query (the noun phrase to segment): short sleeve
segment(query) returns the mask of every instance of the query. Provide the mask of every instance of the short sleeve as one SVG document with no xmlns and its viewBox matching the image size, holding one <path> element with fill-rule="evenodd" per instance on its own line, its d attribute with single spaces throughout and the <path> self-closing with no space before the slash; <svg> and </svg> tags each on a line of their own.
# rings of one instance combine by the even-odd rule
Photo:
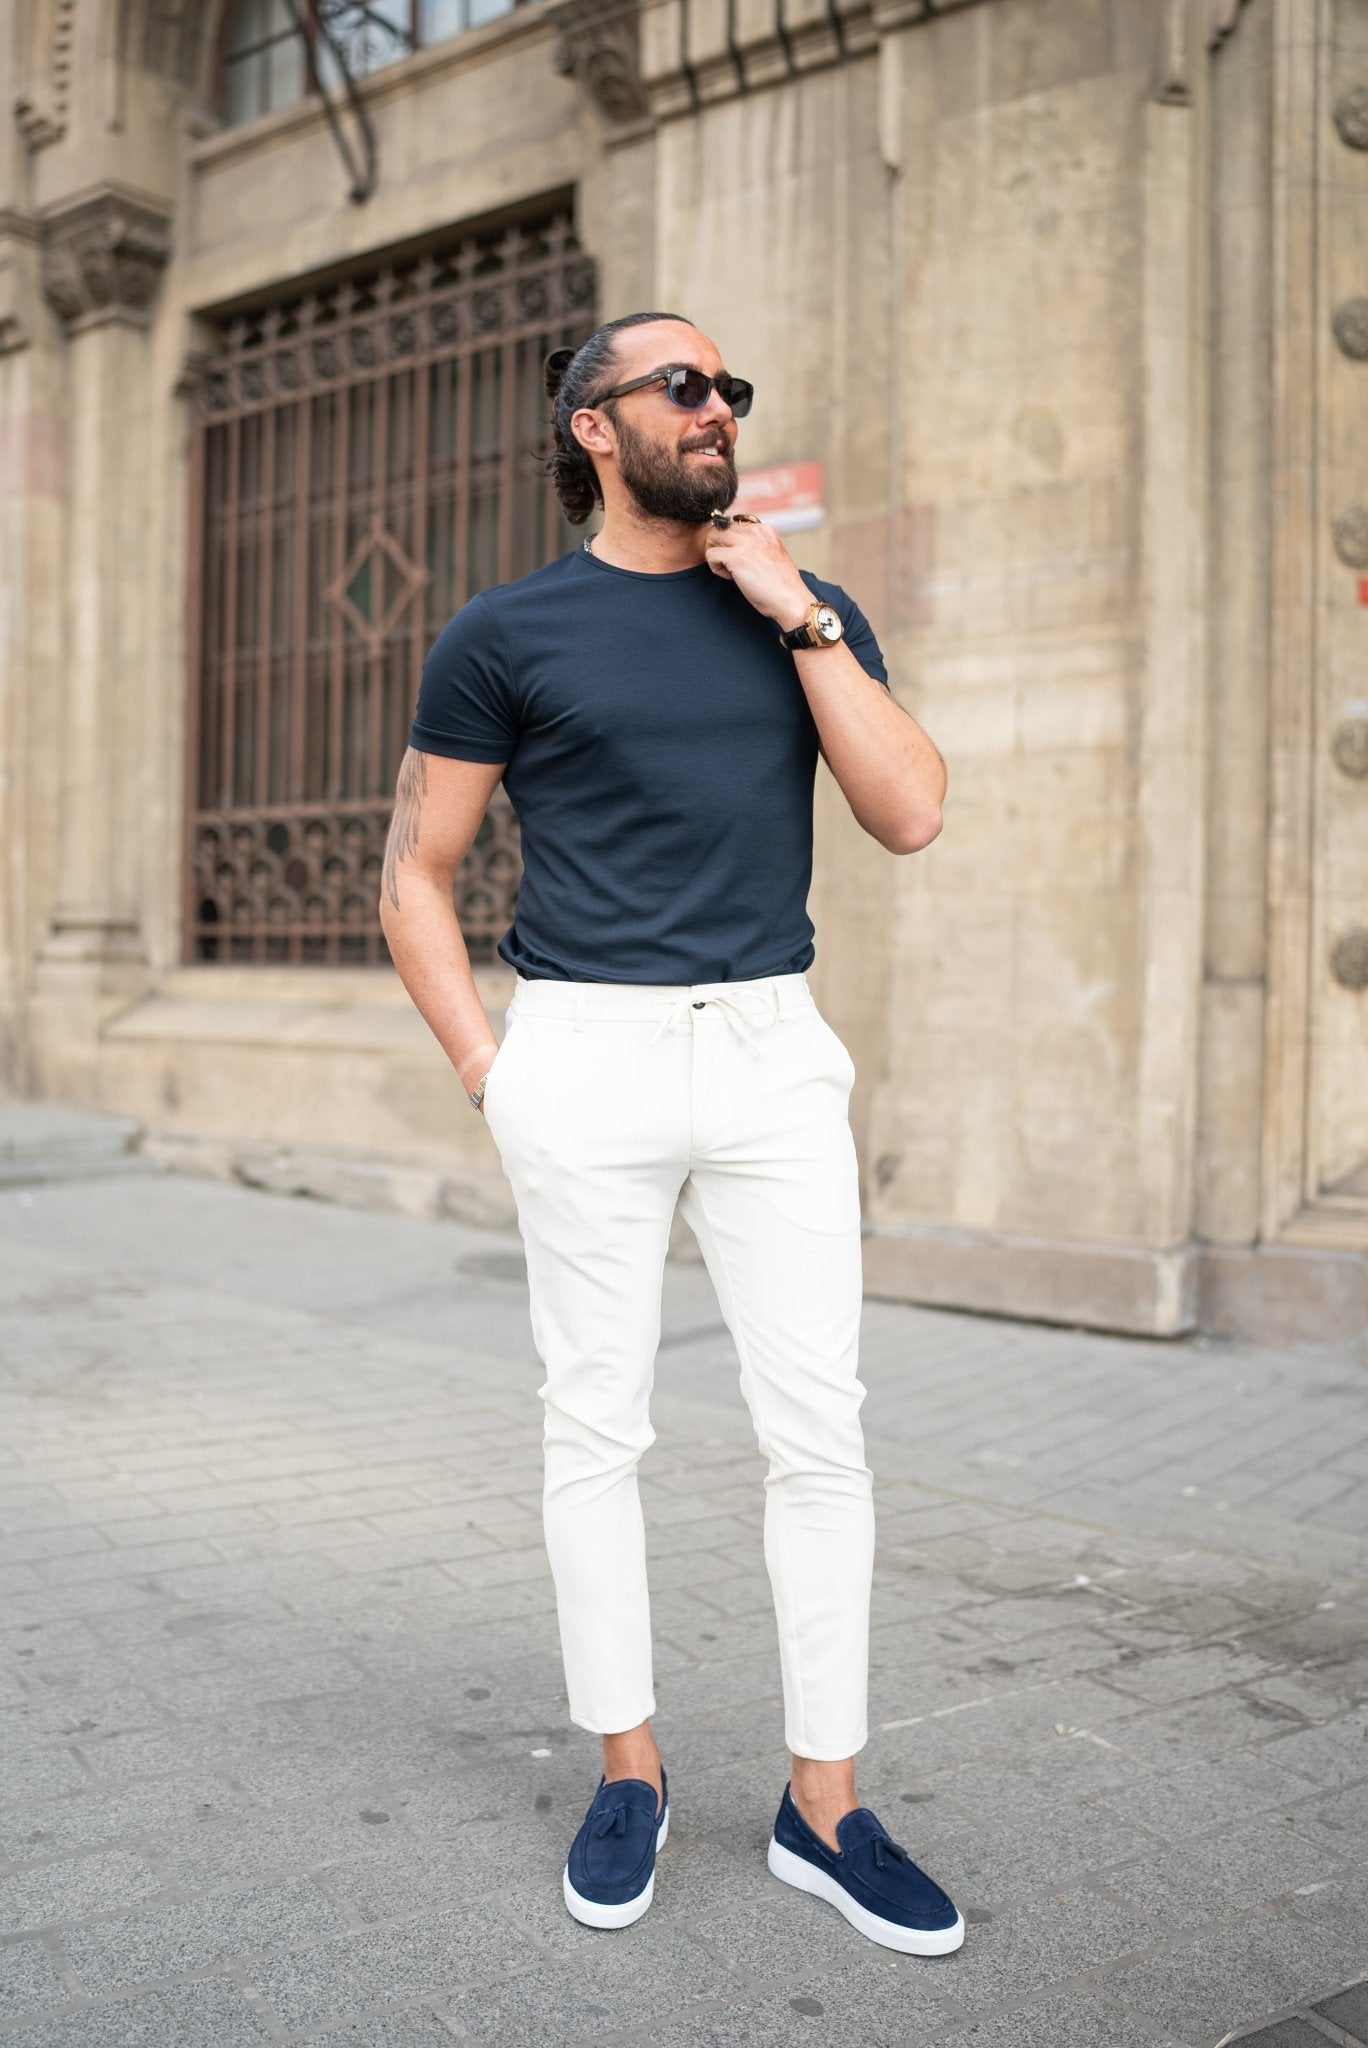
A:
<svg viewBox="0 0 1368 2048">
<path fill-rule="evenodd" d="M 451 619 L 429 651 L 423 666 L 415 718 L 408 743 L 417 751 L 482 762 L 507 762 L 513 753 L 518 738 L 518 718 L 511 670 L 504 637 L 493 609 L 482 594 L 471 599 Z"/>
<path fill-rule="evenodd" d="M 867 674 L 888 688 L 886 664 L 872 627 L 858 605 L 842 587 L 818 578 L 804 571 L 800 571 L 813 593 L 838 610 L 844 629 L 844 641 Z"/>
</svg>

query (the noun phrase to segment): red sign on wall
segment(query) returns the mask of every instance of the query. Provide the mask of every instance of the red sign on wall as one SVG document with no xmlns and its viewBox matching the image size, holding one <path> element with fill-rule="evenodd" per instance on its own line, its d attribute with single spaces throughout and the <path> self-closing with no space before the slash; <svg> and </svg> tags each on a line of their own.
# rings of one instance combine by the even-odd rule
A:
<svg viewBox="0 0 1368 2048">
<path fill-rule="evenodd" d="M 824 471 L 822 461 L 810 459 L 760 468 L 741 473 L 738 496 L 732 509 L 756 514 L 782 532 L 810 530 L 821 525 L 825 515 L 824 498 Z"/>
</svg>

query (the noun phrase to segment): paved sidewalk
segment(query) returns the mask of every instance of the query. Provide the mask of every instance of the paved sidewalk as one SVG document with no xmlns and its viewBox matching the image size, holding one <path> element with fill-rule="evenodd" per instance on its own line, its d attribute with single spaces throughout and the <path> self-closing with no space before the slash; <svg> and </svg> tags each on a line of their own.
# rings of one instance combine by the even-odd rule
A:
<svg viewBox="0 0 1368 2048">
<path fill-rule="evenodd" d="M 894 1958 L 767 1874 L 763 1850 L 785 1778 L 776 1643 L 760 1549 L 761 1471 L 715 1302 L 701 1266 L 672 1264 L 644 1489 L 651 1540 L 662 1742 L 674 1808 L 651 1913 L 624 1934 L 592 1934 L 567 1918 L 558 1891 L 565 1848 L 597 1781 L 596 1743 L 566 1722 L 552 1595 L 540 1539 L 539 1383 L 517 1239 L 149 1174 L 0 1190 L 0 1530 L 0 2034 L 7 2048 L 232 2048 L 308 2039 L 336 2048 L 533 2048 L 620 2041 L 670 2048 L 905 2048 L 934 2041 L 958 2048 L 1202 2048 L 1318 2001 L 1264 2048 L 1368 2037 L 1368 1995 L 1334 1998 L 1368 1972 L 1368 1372 L 1361 1360 L 1212 1344 L 1150 1345 L 867 1303 L 865 1419 L 880 1508 L 870 1742 L 861 1759 L 862 1794 L 968 1910 L 964 1949 L 933 1963 Z"/>
</svg>

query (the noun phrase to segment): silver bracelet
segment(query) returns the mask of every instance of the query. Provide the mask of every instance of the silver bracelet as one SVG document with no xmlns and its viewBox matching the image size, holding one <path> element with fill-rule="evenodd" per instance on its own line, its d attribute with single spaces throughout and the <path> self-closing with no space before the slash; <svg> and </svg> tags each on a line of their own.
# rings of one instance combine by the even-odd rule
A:
<svg viewBox="0 0 1368 2048">
<path fill-rule="evenodd" d="M 471 1105 L 477 1110 L 481 1110 L 484 1095 L 489 1072 L 485 1073 L 473 1090 L 469 1092 L 468 1099 Z"/>
</svg>

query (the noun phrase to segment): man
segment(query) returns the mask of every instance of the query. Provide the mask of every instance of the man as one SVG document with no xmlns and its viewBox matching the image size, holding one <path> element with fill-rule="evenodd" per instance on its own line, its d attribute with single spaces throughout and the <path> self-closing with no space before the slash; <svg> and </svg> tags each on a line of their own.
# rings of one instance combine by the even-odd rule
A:
<svg viewBox="0 0 1368 2048">
<path fill-rule="evenodd" d="M 543 569 L 471 599 L 444 629 L 426 660 L 387 855 L 380 915 L 398 971 L 490 1127 L 514 1193 L 526 1251 L 534 1340 L 546 1371 L 544 1531 L 554 1578 L 571 1721 L 603 1736 L 603 1775 L 565 1865 L 565 1904 L 586 1925 L 618 1928 L 647 1911 L 669 1818 L 666 1777 L 649 1721 L 655 1707 L 638 1459 L 653 1440 L 648 1414 L 667 1243 L 676 1201 L 697 1236 L 740 1360 L 742 1388 L 768 1465 L 764 1547 L 776 1605 L 790 1771 L 767 1857 L 775 1875 L 832 1903 L 870 1939 L 909 1953 L 944 1954 L 964 1939 L 957 1909 L 855 1798 L 853 1755 L 864 1745 L 873 1511 L 859 1419 L 860 1205 L 847 1103 L 855 1069 L 808 989 L 813 780 L 820 749 L 863 828 L 895 854 L 921 849 L 940 831 L 945 765 L 924 732 L 892 699 L 873 631 L 846 593 L 797 569 L 772 526 L 725 516 L 738 488 L 733 448 L 753 390 L 726 371 L 716 345 L 679 315 L 646 312 L 615 321 L 546 363 L 555 443 L 549 467 L 567 517 L 580 524 L 601 504 L 602 531 Z M 520 819 L 524 867 L 514 922 L 497 949 L 518 975 L 500 1048 L 476 992 L 453 904 L 452 883 L 500 778 Z"/>
</svg>

